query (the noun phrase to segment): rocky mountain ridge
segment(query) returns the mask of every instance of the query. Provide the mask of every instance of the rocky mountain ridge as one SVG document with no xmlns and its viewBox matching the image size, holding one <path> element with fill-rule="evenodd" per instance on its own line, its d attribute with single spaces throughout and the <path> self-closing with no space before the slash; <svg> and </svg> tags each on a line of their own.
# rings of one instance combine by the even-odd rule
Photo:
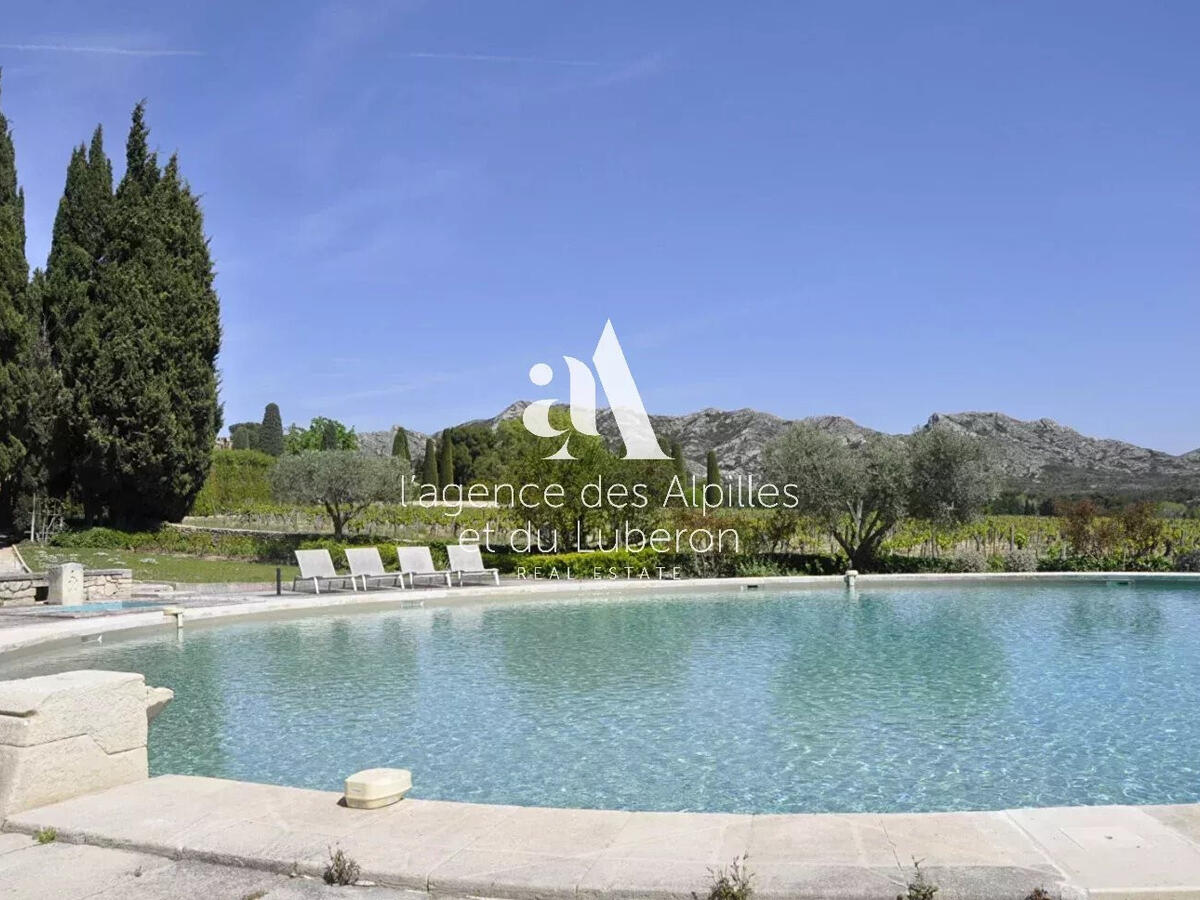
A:
<svg viewBox="0 0 1200 900">
<path fill-rule="evenodd" d="M 933 413 L 921 428 L 941 424 L 976 436 L 986 443 L 1007 488 L 1041 496 L 1107 494 L 1186 500 L 1200 498 L 1200 449 L 1178 456 L 1121 441 L 1090 437 L 1050 419 L 1022 420 L 997 412 Z M 707 452 L 715 449 L 722 472 L 727 477 L 760 473 L 764 446 L 799 420 L 809 422 L 854 444 L 881 433 L 839 416 L 819 416 L 793 421 L 753 409 L 719 410 L 710 408 L 675 416 L 650 415 L 652 424 L 663 445 L 676 441 L 682 445 L 688 469 L 702 476 Z M 360 434 L 360 446 L 365 453 L 390 454 L 394 429 Z M 529 401 L 518 401 L 491 418 L 467 422 L 495 427 L 502 421 L 519 418 Z M 612 416 L 602 410 L 598 418 L 599 430 L 616 446 L 619 438 Z M 412 458 L 421 458 L 427 434 L 407 431 Z"/>
</svg>

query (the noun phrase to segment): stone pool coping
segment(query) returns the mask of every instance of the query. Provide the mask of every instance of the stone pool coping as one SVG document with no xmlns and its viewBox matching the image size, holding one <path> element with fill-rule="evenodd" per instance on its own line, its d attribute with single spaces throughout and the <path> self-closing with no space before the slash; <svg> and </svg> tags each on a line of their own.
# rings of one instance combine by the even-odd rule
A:
<svg viewBox="0 0 1200 900">
<path fill-rule="evenodd" d="M 912 814 L 768 814 L 670 813 L 521 807 L 414 800 L 376 811 L 351 810 L 337 804 L 341 794 L 170 774 L 12 815 L 2 829 L 30 833 L 45 827 L 57 828 L 60 840 L 268 870 L 320 875 L 331 846 L 339 845 L 362 864 L 364 879 L 439 895 L 501 898 L 614 897 L 688 898 L 706 892 L 710 870 L 748 852 L 758 897 L 887 898 L 902 894 L 915 857 L 947 898 L 1022 898 L 1039 885 L 1059 897 L 1200 898 L 1200 805 L 1130 807 L 1109 806 Z M 374 611 L 422 600 L 430 608 L 579 596 L 587 593 L 704 591 L 799 586 L 846 590 L 839 575 L 777 578 L 525 583 L 460 588 L 259 597 L 184 609 L 185 624 L 220 624 L 228 620 Z M 177 627 L 173 616 L 154 610 L 0 627 L 0 657 L 102 636 Z M 860 575 L 857 586 L 959 582 L 1200 581 L 1200 574 L 1120 573 L 991 573 L 955 575 Z"/>
<path fill-rule="evenodd" d="M 711 869 L 746 854 L 757 898 L 891 898 L 903 893 L 915 857 L 944 897 L 1020 900 L 1038 886 L 1058 897 L 1200 898 L 1200 805 L 1143 807 L 1083 807 L 916 814 L 735 815 L 537 808 L 410 800 L 379 810 L 353 810 L 339 804 L 341 794 L 198 777 L 166 775 L 16 814 L 6 820 L 4 830 L 31 834 L 42 828 L 56 828 L 59 840 L 268 871 L 320 875 L 332 848 L 339 847 L 360 864 L 364 880 L 441 895 L 531 900 L 535 898 L 617 897 L 686 898 L 707 892 Z"/>
</svg>

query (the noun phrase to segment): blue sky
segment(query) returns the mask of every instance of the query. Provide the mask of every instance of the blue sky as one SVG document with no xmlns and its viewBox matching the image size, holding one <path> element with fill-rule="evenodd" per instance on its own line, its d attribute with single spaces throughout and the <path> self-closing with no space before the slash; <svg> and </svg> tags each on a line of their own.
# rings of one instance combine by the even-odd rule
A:
<svg viewBox="0 0 1200 900">
<path fill-rule="evenodd" d="M 50 1 L 6 9 L 0 27 L 3 104 L 15 130 L 20 178 L 27 192 L 30 261 L 43 262 L 70 149 L 101 122 L 119 171 L 130 107 L 145 96 L 153 141 L 163 153 L 179 150 L 185 175 L 202 195 L 219 276 L 225 334 L 221 363 L 227 422 L 259 418 L 266 401 L 279 402 L 286 422 L 327 414 L 367 430 L 399 422 L 424 431 L 494 413 L 515 399 L 542 396 L 525 375 L 533 362 L 589 357 L 606 319 L 612 319 L 650 412 L 751 406 L 791 417 L 836 412 L 882 430 L 907 431 L 933 412 L 996 408 L 1024 418 L 1050 416 L 1086 432 L 1180 452 L 1200 447 L 1200 3 L 1181 2 L 937 3 L 454 2 L 100 3 Z"/>
</svg>

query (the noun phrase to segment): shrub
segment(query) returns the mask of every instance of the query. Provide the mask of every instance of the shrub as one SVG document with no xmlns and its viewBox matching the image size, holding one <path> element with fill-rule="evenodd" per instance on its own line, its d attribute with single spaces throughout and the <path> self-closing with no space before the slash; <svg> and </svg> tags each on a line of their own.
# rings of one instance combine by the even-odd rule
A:
<svg viewBox="0 0 1200 900">
<path fill-rule="evenodd" d="M 211 468 L 203 486 L 193 503 L 192 515 L 213 515 L 250 509 L 256 504 L 268 502 L 271 497 L 269 474 L 275 460 L 273 456 L 256 450 L 236 449 L 213 452 Z M 237 434 L 244 434 L 247 429 L 239 429 Z"/>
<path fill-rule="evenodd" d="M 43 845 L 51 843 L 56 841 L 58 834 L 56 829 L 52 827 L 46 827 L 36 831 L 34 837 L 38 844 Z"/>
<path fill-rule="evenodd" d="M 326 884 L 331 885 L 347 886 L 355 884 L 359 879 L 361 872 L 359 864 L 349 856 L 339 847 L 335 850 L 330 849 L 330 860 L 323 872 L 323 878 Z"/>
<path fill-rule="evenodd" d="M 1186 552 L 1180 553 L 1175 556 L 1173 562 L 1173 566 L 1174 570 L 1182 572 L 1200 572 L 1200 550 L 1193 550 Z"/>
<path fill-rule="evenodd" d="M 710 871 L 712 882 L 704 900 L 748 900 L 753 897 L 752 876 L 745 864 L 746 857 L 736 857 L 728 868 L 722 867 Z M 693 900 L 699 900 L 699 895 L 693 892 Z"/>
<path fill-rule="evenodd" d="M 1003 570 L 1007 572 L 1036 572 L 1038 567 L 1038 555 L 1033 549 L 1025 547 L 1018 547 L 1005 553 L 1002 558 Z"/>
<path fill-rule="evenodd" d="M 961 547 L 956 550 L 947 565 L 948 571 L 962 573 L 986 572 L 990 568 L 987 556 L 981 551 L 972 547 Z"/>
</svg>

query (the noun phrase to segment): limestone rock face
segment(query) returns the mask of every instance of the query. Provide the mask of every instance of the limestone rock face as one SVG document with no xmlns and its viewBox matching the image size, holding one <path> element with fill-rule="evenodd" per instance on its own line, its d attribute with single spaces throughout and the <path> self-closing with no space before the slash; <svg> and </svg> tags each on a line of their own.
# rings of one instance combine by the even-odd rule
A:
<svg viewBox="0 0 1200 900">
<path fill-rule="evenodd" d="M 83 670 L 0 683 L 0 819 L 16 812 L 148 777 L 147 746 L 149 718 L 169 702 L 171 691 L 148 689 L 141 674 Z"/>
</svg>

